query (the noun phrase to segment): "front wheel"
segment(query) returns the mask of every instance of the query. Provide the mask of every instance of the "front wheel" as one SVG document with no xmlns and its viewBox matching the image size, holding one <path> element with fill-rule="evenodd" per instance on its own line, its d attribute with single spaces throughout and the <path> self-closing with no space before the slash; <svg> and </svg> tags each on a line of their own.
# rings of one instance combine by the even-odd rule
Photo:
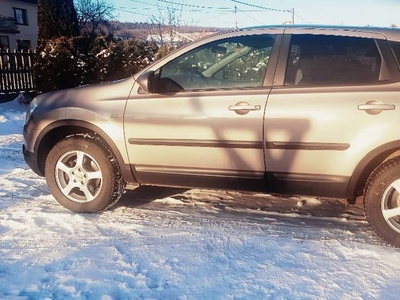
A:
<svg viewBox="0 0 400 300">
<path fill-rule="evenodd" d="M 55 145 L 50 151 L 46 161 L 45 172 L 47 183 L 53 195 L 59 203 L 68 209 L 77 212 L 97 212 L 107 208 L 116 203 L 122 194 L 124 187 L 124 183 L 117 162 L 110 150 L 98 139 L 92 136 L 79 134 L 70 136 Z"/>
<path fill-rule="evenodd" d="M 371 226 L 378 235 L 390 244 L 397 247 L 400 247 L 400 157 L 396 157 L 385 162 L 374 171 L 367 183 L 364 196 L 364 208 L 367 219 Z"/>
</svg>

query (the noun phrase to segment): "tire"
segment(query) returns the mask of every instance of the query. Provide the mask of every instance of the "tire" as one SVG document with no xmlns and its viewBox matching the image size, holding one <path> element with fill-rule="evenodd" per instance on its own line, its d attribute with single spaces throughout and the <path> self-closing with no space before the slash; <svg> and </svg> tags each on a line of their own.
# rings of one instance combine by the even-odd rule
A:
<svg viewBox="0 0 400 300">
<path fill-rule="evenodd" d="M 364 208 L 367 219 L 370 225 L 376 233 L 380 237 L 393 246 L 400 247 L 400 157 L 395 157 L 385 162 L 381 165 L 373 172 L 368 180 L 365 190 L 364 197 Z"/>
<path fill-rule="evenodd" d="M 79 134 L 70 136 L 56 144 L 50 151 L 46 159 L 45 170 L 46 180 L 51 192 L 55 198 L 61 205 L 70 210 L 75 212 L 94 213 L 109 208 L 117 202 L 123 193 L 125 185 L 117 162 L 111 151 L 97 138 L 86 134 Z"/>
</svg>

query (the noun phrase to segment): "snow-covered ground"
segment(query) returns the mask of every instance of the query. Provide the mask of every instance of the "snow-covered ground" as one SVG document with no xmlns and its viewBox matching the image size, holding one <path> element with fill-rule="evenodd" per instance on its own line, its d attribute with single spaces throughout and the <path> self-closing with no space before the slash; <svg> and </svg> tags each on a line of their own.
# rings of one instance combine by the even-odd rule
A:
<svg viewBox="0 0 400 300">
<path fill-rule="evenodd" d="M 394 299 L 400 296 L 400 250 L 385 246 L 373 234 L 365 221 L 361 207 L 347 207 L 339 201 L 304 198 L 278 198 L 267 195 L 233 192 L 174 189 L 146 187 L 126 193 L 116 207 L 101 214 L 76 214 L 63 209 L 50 194 L 44 179 L 34 174 L 24 162 L 21 150 L 25 107 L 15 100 L 0 106 L 0 299 L 283 299 Z"/>
</svg>

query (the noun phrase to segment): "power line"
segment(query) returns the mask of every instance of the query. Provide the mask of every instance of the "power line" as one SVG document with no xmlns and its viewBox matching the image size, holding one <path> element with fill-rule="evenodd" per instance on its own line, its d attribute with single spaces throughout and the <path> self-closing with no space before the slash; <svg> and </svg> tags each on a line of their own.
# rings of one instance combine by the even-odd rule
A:
<svg viewBox="0 0 400 300">
<path fill-rule="evenodd" d="M 258 20 L 245 13 L 245 12 L 241 10 L 235 6 L 235 7 L 237 10 L 238 11 L 242 12 L 242 13 L 251 19 L 258 23 L 262 25 L 263 24 L 265 23 L 261 22 Z"/>
<path fill-rule="evenodd" d="M 121 8 L 116 8 L 116 10 L 128 13 L 139 15 L 148 17 L 152 17 L 152 15 L 143 14 L 141 13 L 135 12 Z"/>
<path fill-rule="evenodd" d="M 131 14 L 138 15 L 146 17 L 150 19 L 154 17 L 154 15 L 145 14 L 130 10 L 130 8 L 122 7 L 118 7 L 120 8 L 116 8 L 116 10 L 127 13 Z M 211 19 L 223 16 L 224 15 L 230 14 L 233 12 L 228 12 L 230 13 L 226 13 L 220 14 L 206 18 L 198 20 L 195 20 L 196 24 L 197 23 Z M 181 20 L 182 22 L 187 23 L 193 22 L 193 21 Z M 210 13 L 209 11 L 208 13 Z"/>
<path fill-rule="evenodd" d="M 163 2 L 167 4 L 172 4 L 177 5 L 184 6 L 181 8 L 177 8 L 165 6 L 160 6 L 159 4 L 151 3 L 141 0 L 131 0 L 129 1 L 133 2 L 150 6 L 156 7 L 163 10 L 165 9 L 168 10 L 178 10 L 178 9 L 183 11 L 199 13 L 210 13 L 210 9 L 211 10 L 218 11 L 219 13 L 222 9 L 222 11 L 233 12 L 234 9 L 231 7 L 219 7 L 203 6 L 187 4 L 182 3 L 182 4 L 175 2 L 164 0 L 156 0 L 162 2 Z M 240 10 L 243 12 L 258 12 L 265 11 L 262 9 L 251 9 L 247 10 Z M 128 8 L 137 10 L 138 9 L 149 10 L 152 8 Z M 194 8 L 196 9 L 187 9 L 183 8 L 183 7 L 188 7 Z M 205 10 L 209 10 L 209 11 L 203 11 Z"/>
<path fill-rule="evenodd" d="M 224 10 L 232 10 L 232 8 L 230 7 L 214 7 L 206 6 L 196 5 L 181 3 L 165 0 L 158 0 L 156 1 L 167 3 L 167 4 L 180 5 L 186 7 L 191 7 L 201 9 L 210 9 L 215 10 L 213 9 Z"/>
<path fill-rule="evenodd" d="M 129 7 L 120 7 L 115 9 L 129 13 L 131 13 L 129 12 L 141 10 L 150 11 L 154 11 L 154 8 L 146 7 L 137 8 Z M 211 11 L 206 11 L 200 10 L 194 9 L 196 10 L 184 10 L 182 11 L 194 13 L 211 14 L 216 13 Z M 223 11 L 218 15 L 224 15 L 233 13 L 233 9 L 230 10 L 232 11 Z M 169 10 L 169 8 L 167 7 L 159 7 L 158 11 L 163 10 Z M 261 10 L 243 10 L 241 11 L 250 12 L 258 12 Z M 177 9 L 175 10 L 179 10 L 181 9 Z M 137 2 L 140 3 L 142 2 Z"/>
<path fill-rule="evenodd" d="M 219 6 L 219 7 L 199 5 L 180 3 L 175 1 L 167 0 L 157 0 L 158 3 L 153 3 L 157 1 L 153 1 L 151 2 L 146 0 L 129 0 L 132 2 L 142 4 L 149 7 L 137 7 L 133 8 L 122 7 L 117 10 L 119 10 L 128 13 L 144 16 L 150 18 L 154 16 L 138 12 L 138 10 L 145 10 L 149 12 L 153 9 L 150 7 L 157 7 L 159 12 L 165 10 L 172 11 L 170 12 L 179 10 L 181 12 L 183 11 L 193 13 L 211 14 L 217 13 L 217 15 L 206 18 L 202 18 L 195 21 L 196 23 L 207 20 L 219 17 L 220 16 L 232 13 L 236 16 L 238 11 L 245 15 L 248 18 L 260 24 L 265 24 L 245 12 L 257 12 L 268 11 L 275 12 L 292 13 L 292 21 L 293 23 L 294 10 L 288 10 L 278 9 L 257 5 L 250 3 L 238 0 L 230 0 L 232 2 L 251 7 L 253 9 L 239 9 L 236 5 L 234 9 L 231 7 Z M 297 15 L 296 16 L 305 22 L 310 23 Z M 172 4 L 176 7 L 171 7 Z M 188 21 L 180 20 L 184 22 Z M 222 14 L 220 13 L 225 12 Z"/>
<path fill-rule="evenodd" d="M 160 8 L 166 9 L 169 7 L 164 6 L 160 7 L 158 4 L 145 2 L 146 1 L 135 0 L 131 0 L 129 1 L 133 2 L 146 5 L 151 6 L 157 7 Z M 171 8 L 171 9 L 175 9 L 176 10 L 175 8 Z"/>
<path fill-rule="evenodd" d="M 236 0 L 231 0 L 232 2 L 257 8 L 261 9 L 266 10 L 277 12 L 286 12 L 284 13 L 293 12 L 290 10 L 284 10 L 272 8 L 261 6 L 249 3 Z M 158 0 L 160 1 L 162 0 Z"/>
<path fill-rule="evenodd" d="M 195 20 L 193 20 L 197 23 L 204 21 L 205 21 L 216 18 L 223 16 L 225 16 L 232 13 L 233 12 L 228 12 L 230 13 L 225 13 L 212 16 L 211 16 L 207 18 Z"/>
<path fill-rule="evenodd" d="M 311 24 L 311 22 L 309 22 L 298 15 L 296 14 L 295 13 L 296 17 L 297 17 L 303 21 L 309 24 Z"/>
</svg>

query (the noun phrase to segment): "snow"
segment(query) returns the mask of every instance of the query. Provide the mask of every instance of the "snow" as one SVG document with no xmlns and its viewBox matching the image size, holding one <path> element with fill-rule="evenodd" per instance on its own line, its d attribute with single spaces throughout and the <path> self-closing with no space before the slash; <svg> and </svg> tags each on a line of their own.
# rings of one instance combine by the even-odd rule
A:
<svg viewBox="0 0 400 300">
<path fill-rule="evenodd" d="M 21 151 L 25 106 L 16 100 L 0 105 L 0 299 L 267 299 L 392 299 L 400 295 L 400 253 L 397 249 L 386 246 L 370 230 L 365 220 L 360 206 L 348 207 L 339 201 L 297 197 L 277 198 L 269 195 L 221 191 L 192 190 L 146 187 L 127 192 L 113 209 L 100 214 L 76 214 L 62 208 L 49 193 L 45 180 L 33 173 L 25 163 Z"/>
</svg>

